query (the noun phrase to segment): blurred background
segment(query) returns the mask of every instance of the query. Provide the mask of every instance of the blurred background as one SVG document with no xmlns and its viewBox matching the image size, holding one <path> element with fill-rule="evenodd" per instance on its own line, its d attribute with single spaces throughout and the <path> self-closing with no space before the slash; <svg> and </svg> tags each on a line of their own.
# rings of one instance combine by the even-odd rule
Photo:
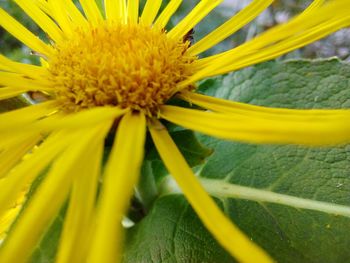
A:
<svg viewBox="0 0 350 263">
<path fill-rule="evenodd" d="M 252 38 L 261 32 L 277 24 L 285 22 L 303 10 L 311 1 L 289 0 L 276 0 L 274 4 L 272 5 L 255 20 L 246 26 L 236 34 L 210 50 L 204 55 L 216 53 L 225 50 L 230 49 Z M 345 29 L 335 33 L 331 36 L 297 51 L 291 53 L 283 58 L 325 58 L 335 56 L 348 61 L 350 60 L 350 29 Z M 232 16 L 245 6 L 251 2 L 251 0 L 226 0 L 217 8 L 195 28 L 194 41 L 198 40 Z M 37 57 L 30 55 L 30 51 L 1 28 L 0 29 L 0 52 L 15 60 L 25 62 L 38 63 Z M 45 39 L 45 35 L 39 29 L 21 10 L 12 0 L 0 0 L 0 6 L 6 10 L 20 21 L 32 31 L 36 33 L 40 38 Z M 200 0 L 185 0 L 170 24 L 174 25 L 190 11 Z M 103 0 L 97 0 L 98 4 L 102 7 Z"/>
</svg>

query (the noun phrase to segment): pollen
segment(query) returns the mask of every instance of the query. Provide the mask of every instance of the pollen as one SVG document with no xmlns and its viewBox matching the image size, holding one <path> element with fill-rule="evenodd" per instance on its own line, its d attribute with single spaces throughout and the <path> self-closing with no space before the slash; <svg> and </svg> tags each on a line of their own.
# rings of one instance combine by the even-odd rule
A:
<svg viewBox="0 0 350 263">
<path fill-rule="evenodd" d="M 55 54 L 49 62 L 50 79 L 54 86 L 56 99 L 64 110 L 71 112 L 75 112 L 83 109 L 102 106 L 116 106 L 143 112 L 148 115 L 156 115 L 160 105 L 165 104 L 176 92 L 177 84 L 193 74 L 192 64 L 197 58 L 186 54 L 190 44 L 187 40 L 180 41 L 169 38 L 165 31 L 141 25 L 107 24 L 96 26 L 90 26 L 86 29 L 77 29 L 73 37 L 55 46 Z M 189 91 L 194 86 L 188 86 Z"/>
</svg>

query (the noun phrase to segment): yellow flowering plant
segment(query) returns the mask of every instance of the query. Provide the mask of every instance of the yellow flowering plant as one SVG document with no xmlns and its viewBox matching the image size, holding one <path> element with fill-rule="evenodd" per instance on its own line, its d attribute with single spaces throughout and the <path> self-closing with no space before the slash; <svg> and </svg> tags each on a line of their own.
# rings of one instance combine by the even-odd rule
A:
<svg viewBox="0 0 350 263">
<path fill-rule="evenodd" d="M 350 25 L 350 0 L 313 1 L 306 10 L 288 22 L 274 27 L 243 44 L 227 51 L 206 57 L 199 56 L 239 30 L 272 4 L 273 0 L 254 0 L 237 14 L 203 38 L 192 44 L 187 34 L 215 8 L 221 4 L 222 0 L 201 0 L 181 21 L 171 28 L 166 26 L 181 4 L 182 0 L 171 0 L 162 8 L 162 0 L 147 0 L 141 10 L 139 0 L 105 0 L 102 12 L 94 0 L 80 0 L 78 4 L 69 0 L 13 0 L 42 30 L 47 37 L 41 39 L 27 29 L 4 10 L 0 8 L 0 25 L 40 57 L 41 66 L 17 62 L 0 55 L 0 99 L 5 100 L 29 92 L 42 93 L 43 101 L 0 114 L 0 203 L 3 240 L 0 249 L 0 262 L 26 262 L 61 209 L 68 202 L 62 230 L 54 262 L 121 262 L 123 254 L 125 229 L 122 225 L 138 182 L 143 159 L 147 132 L 167 170 L 204 225 L 222 247 L 239 262 L 274 262 L 271 256 L 256 244 L 226 216 L 205 190 L 209 181 L 199 181 L 169 134 L 169 123 L 204 134 L 223 139 L 256 144 L 292 144 L 308 146 L 325 146 L 350 142 L 349 109 L 314 109 L 310 110 L 264 107 L 212 97 L 198 92 L 198 81 L 234 71 L 275 58 L 306 45 Z M 105 166 L 101 165 L 107 137 L 113 137 L 112 144 Z M 349 216 L 349 208 L 338 206 L 330 212 Z M 309 208 L 291 197 L 287 200 L 300 208 Z M 35 183 L 35 190 L 26 203 L 24 196 Z M 17 202 L 26 204 L 7 234 L 7 231 L 21 208 Z M 257 191 L 254 196 L 271 197 L 269 193 Z M 328 205 L 321 202 L 312 202 L 319 209 Z M 231 192 L 239 192 L 242 188 L 237 187 Z M 273 200 L 280 198 L 277 193 Z"/>
</svg>

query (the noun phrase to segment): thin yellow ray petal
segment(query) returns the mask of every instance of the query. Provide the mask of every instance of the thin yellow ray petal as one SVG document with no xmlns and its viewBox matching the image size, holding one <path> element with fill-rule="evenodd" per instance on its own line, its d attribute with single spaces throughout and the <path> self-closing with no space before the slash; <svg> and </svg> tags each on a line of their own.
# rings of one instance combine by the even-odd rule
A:
<svg viewBox="0 0 350 263">
<path fill-rule="evenodd" d="M 146 122 L 143 114 L 136 114 L 128 113 L 121 121 L 119 125 L 116 137 L 116 142 L 113 148 L 107 165 L 99 202 L 98 210 L 95 233 L 92 237 L 92 242 L 88 262 L 101 262 L 108 263 L 119 262 L 122 253 L 123 241 L 123 229 L 121 223 L 122 218 L 127 211 L 130 200 L 133 193 L 133 189 L 137 182 L 139 177 L 139 172 L 143 158 L 144 144 L 146 132 Z"/>
<path fill-rule="evenodd" d="M 32 0 L 35 4 L 36 5 L 47 14 L 50 16 L 53 16 L 51 9 L 47 1 L 45 0 Z"/>
<path fill-rule="evenodd" d="M 28 89 L 23 89 L 13 88 L 3 87 L 1 88 L 0 89 L 0 101 L 6 99 L 10 98 L 15 97 L 24 93 L 28 91 Z"/>
<path fill-rule="evenodd" d="M 22 131 L 18 133 L 14 132 L 10 134 L 1 134 L 0 147 L 0 153 L 9 149 L 15 145 L 18 144 L 19 141 L 23 139 L 28 138 L 28 136 L 33 136 L 39 133 L 29 132 L 28 132 L 22 129 Z"/>
<path fill-rule="evenodd" d="M 0 178 L 2 178 L 8 175 L 8 173 L 23 157 L 26 154 L 39 142 L 42 137 L 43 136 L 37 135 L 30 135 L 25 138 L 14 145 L 10 148 L 0 153 Z"/>
<path fill-rule="evenodd" d="M 313 11 L 321 6 L 325 3 L 325 0 L 314 0 L 303 13 L 304 14 L 308 14 L 308 13 Z"/>
<path fill-rule="evenodd" d="M 70 37 L 73 35 L 73 31 L 76 26 L 72 23 L 66 10 L 67 1 L 65 1 L 59 0 L 61 1 L 53 0 L 48 0 L 52 14 L 55 19 L 56 22 L 62 30 L 64 34 L 66 37 Z"/>
<path fill-rule="evenodd" d="M 305 11 L 290 20 L 286 23 L 277 25 L 259 35 L 253 39 L 234 49 L 215 55 L 205 58 L 201 59 L 199 64 L 203 66 L 208 65 L 213 61 L 220 57 L 230 54 L 242 55 L 239 57 L 243 57 L 262 48 L 278 42 L 311 27 L 319 24 L 323 21 L 327 21 L 333 17 L 334 19 L 334 13 L 338 9 L 342 10 L 344 7 L 338 8 L 340 7 L 332 8 L 328 7 L 323 9 L 315 10 L 317 6 L 318 7 L 322 5 L 318 4 L 315 5 L 311 4 Z M 316 3 L 321 1 L 317 0 L 312 3 Z M 314 10 L 314 12 L 308 12 L 311 10 Z M 341 14 L 338 16 L 341 17 Z"/>
<path fill-rule="evenodd" d="M 258 52 L 248 55 L 242 59 L 237 62 L 227 66 L 223 66 L 219 69 L 212 71 L 212 74 L 223 74 L 232 71 L 240 69 L 251 65 L 267 61 L 280 56 L 296 49 L 307 45 L 336 31 L 349 25 L 350 25 L 350 15 L 340 20 L 326 22 L 315 28 L 309 30 L 303 33 L 302 35 L 290 38 L 282 42 L 278 43 L 278 45 L 269 47 L 262 50 Z"/>
<path fill-rule="evenodd" d="M 57 214 L 65 201 L 71 187 L 72 181 L 86 163 L 79 162 L 79 157 L 88 148 L 90 141 L 100 132 L 100 126 L 89 130 L 83 130 L 79 131 L 79 140 L 75 141 L 54 163 L 50 171 L 36 191 L 20 218 L 0 249 L 0 258 L 2 262 L 26 262 L 30 254 L 50 222 Z"/>
<path fill-rule="evenodd" d="M 27 0 L 14 0 L 35 22 L 53 41 L 58 42 L 62 41 L 64 39 L 64 35 L 60 29 L 52 19 L 46 14 L 37 6 L 32 2 Z"/>
<path fill-rule="evenodd" d="M 129 110 L 125 110 L 113 107 L 99 107 L 87 110 L 76 113 L 72 113 L 68 115 L 58 113 L 54 115 L 36 122 L 31 125 L 27 125 L 26 128 L 27 131 L 32 131 L 34 132 L 39 130 L 43 131 L 48 132 L 52 130 L 60 129 L 64 128 L 75 129 L 82 127 L 91 127 L 93 126 L 109 120 L 115 119 L 125 114 Z M 5 128 L 2 130 L 6 130 Z"/>
<path fill-rule="evenodd" d="M 240 262 L 258 263 L 269 263 L 274 262 L 263 250 L 256 245 L 236 226 L 220 210 L 212 199 L 208 195 L 200 184 L 175 144 L 169 135 L 165 127 L 159 122 L 155 125 L 150 127 L 151 135 L 158 151 L 165 165 L 171 174 L 175 179 L 179 185 L 187 199 L 205 226 L 225 249 Z"/>
<path fill-rule="evenodd" d="M 53 53 L 53 51 L 52 47 L 46 44 L 22 25 L 18 22 L 5 11 L 1 8 L 0 9 L 0 26 L 1 26 L 12 35 L 27 46 L 33 50 L 48 57 Z"/>
<path fill-rule="evenodd" d="M 241 114 L 225 114 L 188 109 L 172 106 L 164 106 L 161 110 L 161 117 L 178 125 L 209 135 L 220 138 L 251 143 L 276 144 L 294 144 L 316 146 L 326 146 L 350 142 L 350 125 L 348 121 L 350 117 L 350 109 L 343 114 L 336 113 L 327 117 L 316 115 L 304 120 L 290 120 L 282 115 L 276 116 L 275 120 L 268 119 L 255 116 L 244 116 Z"/>
<path fill-rule="evenodd" d="M 50 87 L 51 83 L 47 80 L 42 77 L 38 80 L 29 79 L 25 77 L 20 74 L 15 73 L 1 72 L 0 70 L 0 87 L 3 86 L 7 86 L 13 88 L 25 89 L 30 90 L 38 90 L 49 91 L 53 89 Z"/>
<path fill-rule="evenodd" d="M 349 16 L 350 6 L 348 0 L 332 1 L 325 5 L 316 9 L 312 12 L 303 13 L 287 23 L 275 27 L 269 30 L 252 40 L 236 48 L 211 57 L 199 60 L 196 64 L 197 68 L 202 69 L 189 79 L 179 85 L 179 87 L 183 87 L 200 79 L 211 76 L 238 69 L 242 67 L 268 60 L 281 55 L 285 53 L 308 44 L 336 31 L 350 24 Z M 251 58 L 258 55 L 259 59 L 252 60 Z M 242 60 L 250 61 L 243 64 Z M 274 52 L 274 49 L 279 50 Z"/>
<path fill-rule="evenodd" d="M 235 15 L 225 23 L 221 26 L 193 45 L 188 51 L 192 55 L 197 55 L 203 52 L 217 44 L 228 37 L 236 32 L 254 19 L 263 11 L 270 5 L 272 4 L 274 0 L 254 0 L 245 8 Z"/>
<path fill-rule="evenodd" d="M 88 149 L 80 155 L 79 162 L 86 164 L 81 169 L 74 180 L 67 214 L 65 218 L 64 227 L 60 241 L 59 249 L 57 255 L 56 262 L 59 263 L 84 262 L 88 249 L 88 244 L 90 243 L 90 239 L 93 215 L 98 187 L 98 182 L 100 173 L 102 156 L 103 152 L 104 139 L 111 125 L 110 121 L 106 126 L 90 144 Z"/>
<path fill-rule="evenodd" d="M 35 113 L 22 118 L 18 122 L 17 120 L 0 127 L 0 133 L 2 137 L 6 137 L 11 140 L 14 140 L 13 136 L 23 134 L 23 127 L 25 127 L 25 131 L 31 133 L 44 132 L 46 133 L 60 129 L 78 129 L 84 127 L 92 127 L 106 121 L 116 119 L 128 112 L 127 110 L 123 110 L 111 107 L 101 107 L 67 115 L 66 115 L 56 111 L 52 111 L 48 110 L 49 114 L 42 116 L 38 113 L 34 116 Z M 9 120 L 11 116 L 16 116 L 19 114 L 16 113 L 5 118 Z M 0 124 L 1 120 L 2 115 L 0 115 Z M 0 150 L 2 144 L 0 142 Z M 25 112 L 32 112 L 29 110 Z"/>
<path fill-rule="evenodd" d="M 11 205 L 11 208 L 4 213 L 5 214 L 0 215 L 0 242 L 2 242 L 6 237 L 8 231 L 11 226 L 17 217 L 22 208 L 23 205 L 26 199 L 26 196 L 28 189 L 23 190 L 25 191 L 20 192 L 19 196 L 16 199 Z"/>
<path fill-rule="evenodd" d="M 69 0 L 63 0 L 66 11 L 72 21 L 75 25 L 76 26 L 81 26 L 83 27 L 88 25 L 88 23 L 85 17 L 75 5 L 73 1 Z"/>
<path fill-rule="evenodd" d="M 162 3 L 162 0 L 147 0 L 144 8 L 139 22 L 145 25 L 152 25 L 158 13 Z"/>
<path fill-rule="evenodd" d="M 77 136 L 73 138 L 70 133 L 66 132 L 65 133 L 61 132 L 56 134 L 50 135 L 43 144 L 38 147 L 35 151 L 26 158 L 12 170 L 10 174 L 0 180 L 1 191 L 0 194 L 0 214 L 5 212 L 10 206 L 11 208 L 11 203 L 16 199 L 20 192 L 27 188 L 33 181 L 38 175 L 41 172 L 48 166 L 55 157 L 60 152 L 72 142 L 72 138 L 77 139 Z"/>
<path fill-rule="evenodd" d="M 163 11 L 161 13 L 157 19 L 154 24 L 155 26 L 161 29 L 165 28 L 169 21 L 173 15 L 177 10 L 180 6 L 183 1 L 184 0 L 171 0 L 167 5 Z"/>
<path fill-rule="evenodd" d="M 169 37 L 176 39 L 180 39 L 184 37 L 190 30 L 194 28 L 196 24 L 197 24 L 209 13 L 223 1 L 224 0 L 202 0 L 197 4 L 187 16 L 183 19 L 172 29 L 170 31 L 168 34 Z"/>
<path fill-rule="evenodd" d="M 55 102 L 48 101 L 40 104 L 28 106 L 23 108 L 4 113 L 0 114 L 0 132 L 5 130 L 9 130 L 17 128 L 23 129 L 23 125 L 28 124 L 39 119 L 51 114 L 51 113 L 55 111 Z M 12 130 L 13 134 L 14 130 Z"/>
<path fill-rule="evenodd" d="M 126 22 L 127 20 L 127 13 L 126 0 L 104 0 L 106 16 L 107 20 L 114 21 L 121 21 Z"/>
<path fill-rule="evenodd" d="M 127 6 L 128 20 L 131 23 L 138 23 L 139 15 L 139 7 L 140 3 L 139 0 L 128 0 Z"/>
<path fill-rule="evenodd" d="M 79 0 L 80 3 L 86 16 L 91 23 L 95 25 L 98 25 L 103 19 L 102 15 L 95 1 L 96 0 Z"/>
<path fill-rule="evenodd" d="M 9 71 L 9 72 L 18 73 L 26 75 L 26 76 L 34 79 L 39 77 L 39 78 L 46 75 L 47 71 L 45 68 L 38 66 L 27 64 L 16 62 L 11 60 L 4 56 L 0 54 L 0 70 Z"/>
<path fill-rule="evenodd" d="M 344 116 L 348 114 L 348 110 L 340 109 L 336 110 L 308 109 L 299 109 L 277 108 L 268 107 L 260 106 L 217 98 L 196 93 L 190 92 L 183 92 L 177 96 L 190 103 L 192 103 L 207 109 L 223 113 L 227 113 L 238 114 L 245 116 L 254 116 L 258 118 L 275 119 L 281 117 L 286 120 L 302 120 L 307 121 L 314 117 L 321 118 L 333 118 L 337 114 L 340 116 Z"/>
</svg>

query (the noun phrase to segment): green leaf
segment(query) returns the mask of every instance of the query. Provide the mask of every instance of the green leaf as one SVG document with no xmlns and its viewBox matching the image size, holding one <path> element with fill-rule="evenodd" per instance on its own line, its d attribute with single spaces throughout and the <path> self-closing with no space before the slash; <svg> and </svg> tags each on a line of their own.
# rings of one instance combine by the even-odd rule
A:
<svg viewBox="0 0 350 263">
<path fill-rule="evenodd" d="M 237 144 L 212 139 L 210 145 L 216 150 L 202 170 L 201 177 L 216 179 L 204 182 L 208 190 L 225 201 L 225 210 L 238 225 L 280 262 L 346 262 L 349 258 L 350 237 L 347 233 L 350 228 L 350 161 L 349 145 L 329 148 L 307 148 L 295 146 L 277 146 Z M 327 61 L 298 61 L 267 63 L 226 76 L 222 80 L 223 85 L 214 91 L 207 87 L 206 92 L 224 98 L 268 106 L 302 108 L 332 108 L 349 107 L 350 89 L 349 85 L 350 73 L 350 65 L 334 59 Z M 248 188 L 240 189 L 231 185 L 242 185 Z M 249 191 L 259 188 L 266 191 Z M 230 188 L 226 194 L 224 188 Z M 294 200 L 291 196 L 300 198 Z M 277 197 L 274 193 L 282 194 Z M 315 200 L 327 203 L 318 203 Z"/>
<path fill-rule="evenodd" d="M 130 229 L 128 235 L 128 240 L 123 262 L 126 263 L 139 263 L 143 262 L 152 263 L 171 263 L 175 262 L 182 263 L 211 263 L 215 262 L 226 263 L 232 262 L 231 258 L 225 252 L 210 235 L 201 224 L 194 212 L 182 195 L 171 195 L 162 197 L 156 201 L 149 214 L 142 222 L 135 227 Z"/>
<path fill-rule="evenodd" d="M 205 189 L 220 200 L 224 210 L 247 235 L 270 253 L 278 262 L 287 263 L 337 263 L 347 262 L 349 258 L 350 237 L 348 233 L 350 226 L 350 158 L 349 145 L 327 148 L 309 148 L 293 146 L 249 145 L 219 140 L 200 135 L 200 140 L 215 151 L 208 160 L 199 173 Z M 218 97 L 260 105 L 279 107 L 308 108 L 337 108 L 350 106 L 350 65 L 334 59 L 329 60 L 313 61 L 270 62 L 236 72 L 230 75 L 204 81 L 200 87 L 201 92 Z M 184 206 L 174 204 L 177 197 L 174 195 L 158 201 L 147 217 L 130 232 L 125 262 L 235 262 L 215 245 L 216 255 L 210 258 L 203 254 L 213 247 L 213 242 L 201 225 L 190 221 L 196 217 L 192 211 L 183 214 Z M 170 229 L 186 229 L 186 234 L 177 239 L 166 231 Z M 164 180 L 163 189 L 171 194 L 174 189 L 172 180 Z M 190 248 L 203 253 L 192 253 Z"/>
</svg>

